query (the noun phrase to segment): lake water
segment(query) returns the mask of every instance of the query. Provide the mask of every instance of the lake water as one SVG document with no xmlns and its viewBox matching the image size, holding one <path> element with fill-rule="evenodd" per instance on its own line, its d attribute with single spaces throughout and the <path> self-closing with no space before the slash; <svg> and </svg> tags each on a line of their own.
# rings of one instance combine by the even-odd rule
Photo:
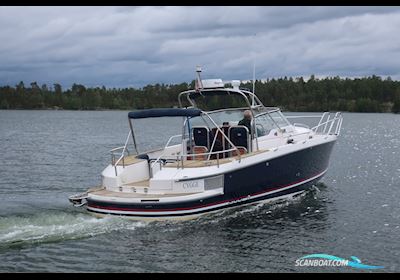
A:
<svg viewBox="0 0 400 280">
<path fill-rule="evenodd" d="M 299 198 L 278 203 L 244 207 L 224 211 L 183 222 L 139 222 L 117 217 L 97 219 L 68 203 L 68 196 L 99 184 L 101 172 L 110 161 L 109 150 L 123 144 L 128 132 L 127 111 L 0 111 L 0 272 L 266 272 L 400 272 L 400 115 L 386 114 L 365 114 L 345 113 L 341 135 L 333 150 L 330 167 L 322 182 Z M 347 267 L 295 267 L 296 258 L 315 253 L 331 254 L 346 259 L 356 255 L 364 264 L 385 266 L 378 270 L 364 270 Z M 179 126 L 172 130 L 175 120 L 153 119 L 137 124 L 136 129 L 142 133 L 145 126 L 152 128 L 142 143 L 163 142 L 163 134 L 180 134 Z"/>
</svg>

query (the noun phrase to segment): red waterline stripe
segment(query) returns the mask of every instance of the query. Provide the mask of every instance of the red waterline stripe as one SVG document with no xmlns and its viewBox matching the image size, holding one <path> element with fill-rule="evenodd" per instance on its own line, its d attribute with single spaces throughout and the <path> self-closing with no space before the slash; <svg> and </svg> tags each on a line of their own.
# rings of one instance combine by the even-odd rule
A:
<svg viewBox="0 0 400 280">
<path fill-rule="evenodd" d="M 221 204 L 228 202 L 239 200 L 243 198 L 246 198 L 254 196 L 265 193 L 267 193 L 280 189 L 293 185 L 300 183 L 314 177 L 318 178 L 321 175 L 326 172 L 326 170 L 316 175 L 308 177 L 309 178 L 304 179 L 274 188 L 267 191 L 263 191 L 255 193 L 251 195 L 247 195 L 239 197 L 234 199 L 226 200 L 222 201 L 199 206 L 189 207 L 180 208 L 166 209 L 135 209 L 125 208 L 109 207 L 96 205 L 92 206 L 89 206 L 89 207 L 101 209 L 112 210 L 122 211 L 139 212 L 162 212 L 171 211 L 190 210 L 199 208 L 203 208 L 216 205 Z"/>
</svg>

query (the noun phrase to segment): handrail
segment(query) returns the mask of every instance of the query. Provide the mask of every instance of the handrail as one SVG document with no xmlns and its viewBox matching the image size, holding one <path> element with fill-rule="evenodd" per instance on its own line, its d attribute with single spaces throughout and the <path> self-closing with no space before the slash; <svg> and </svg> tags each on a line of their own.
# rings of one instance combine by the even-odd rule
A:
<svg viewBox="0 0 400 280">
<path fill-rule="evenodd" d="M 194 153 L 186 154 L 186 153 L 178 155 L 177 157 L 178 159 L 176 160 L 182 163 L 182 169 L 183 167 L 183 163 L 184 157 L 192 157 L 199 156 L 208 155 L 208 160 L 209 160 L 211 155 L 216 154 L 223 154 L 227 152 L 236 151 L 238 152 L 239 162 L 241 159 L 241 155 L 239 149 L 235 146 L 233 145 L 234 147 L 230 149 L 224 149 L 226 150 L 212 152 L 212 151 L 204 153 L 200 153 L 192 154 Z M 161 164 L 161 158 L 164 154 L 164 152 L 159 156 L 156 160 L 155 159 L 151 166 L 151 170 L 154 167 L 157 162 L 160 162 Z M 174 138 L 183 135 L 173 135 L 175 136 L 171 136 L 164 148 L 164 151 L 168 147 L 170 141 Z M 218 167 L 219 165 L 219 157 L 218 155 L 217 159 Z"/>
<path fill-rule="evenodd" d="M 109 152 L 113 152 L 124 148 L 124 146 L 120 146 L 120 147 L 115 148 L 109 151 Z"/>
<path fill-rule="evenodd" d="M 236 151 L 239 149 L 235 148 L 233 148 L 229 149 L 220 151 L 210 152 L 205 153 L 189 154 L 185 154 L 179 155 L 180 157 L 195 156 L 204 155 L 208 155 L 224 153 L 231 151 Z M 240 153 L 239 154 L 240 156 Z"/>
<path fill-rule="evenodd" d="M 151 166 L 151 168 L 153 168 L 156 162 L 157 163 L 159 161 L 164 154 L 166 149 L 171 141 L 173 140 L 171 139 L 178 137 L 182 137 L 182 134 L 177 135 L 171 136 L 164 147 L 163 151 L 160 155 L 153 163 Z"/>
<path fill-rule="evenodd" d="M 120 158 L 119 158 L 115 164 L 116 165 L 118 164 L 121 159 L 121 157 L 122 159 L 125 153 L 125 150 L 127 150 L 127 143 L 128 143 L 131 132 L 129 132 L 127 138 L 123 147 L 123 151 L 120 153 L 122 154 Z"/>
<path fill-rule="evenodd" d="M 317 133 L 318 129 L 323 126 L 324 126 L 324 128 L 321 133 L 326 133 L 329 123 L 330 125 L 327 133 L 330 134 L 333 127 L 335 122 L 336 122 L 335 134 L 339 134 L 341 129 L 342 117 L 341 112 L 336 112 L 333 118 L 331 118 L 331 113 L 329 112 L 325 112 L 321 115 L 305 116 L 287 116 L 285 117 L 289 119 L 294 118 L 315 118 L 319 117 L 320 118 L 319 123 L 315 126 L 310 129 Z M 300 125 L 304 126 L 304 124 L 295 123 L 292 125 L 296 126 Z"/>
<path fill-rule="evenodd" d="M 339 135 L 340 134 L 341 126 L 343 119 L 342 115 L 340 112 L 336 112 L 336 113 L 333 118 L 330 118 L 330 112 L 326 121 L 324 122 L 322 122 L 323 119 L 328 112 L 325 112 L 323 116 L 318 124 L 310 129 L 313 131 L 315 132 L 313 133 L 317 133 L 319 127 L 325 126 L 324 127 L 323 131 L 322 129 L 322 134 L 331 134 L 331 132 L 335 122 L 337 122 L 334 134 L 337 135 Z M 330 125 L 328 131 L 325 131 L 329 123 Z"/>
<path fill-rule="evenodd" d="M 209 115 L 207 112 L 204 112 L 204 113 L 209 119 L 217 129 L 220 134 L 221 132 L 221 134 L 224 138 L 225 139 L 228 141 L 231 146 L 232 146 L 240 153 L 238 148 L 233 143 L 220 127 L 219 127 Z M 215 141 L 216 137 L 218 133 L 216 133 L 214 141 Z"/>
<path fill-rule="evenodd" d="M 322 123 L 322 119 L 323 120 L 325 116 L 328 112 L 324 112 L 322 116 L 321 117 L 320 122 L 319 120 L 318 126 Z"/>
<path fill-rule="evenodd" d="M 254 98 L 257 103 L 263 107 L 265 107 L 259 98 L 254 93 L 250 91 L 231 88 L 209 88 L 205 89 L 203 88 L 199 90 L 201 95 L 203 91 L 204 93 L 209 92 L 217 92 L 215 91 L 222 92 L 226 92 L 229 94 L 232 92 L 236 93 L 240 95 L 245 98 L 246 102 L 252 107 L 250 104 L 249 99 L 246 95 L 246 93 L 249 97 Z M 187 90 L 179 93 L 178 98 L 178 102 L 180 107 L 182 108 L 182 104 L 181 97 L 186 94 L 186 98 L 191 105 L 195 107 L 196 107 L 194 99 L 190 98 L 190 94 L 198 92 L 197 90 L 190 89 L 192 90 Z"/>
<path fill-rule="evenodd" d="M 250 108 L 248 107 L 237 107 L 233 108 L 227 108 L 219 109 L 208 111 L 203 111 L 209 114 L 213 114 L 228 111 L 238 111 L 247 110 Z M 270 111 L 262 112 L 260 113 L 265 113 L 267 112 L 272 113 L 281 110 L 277 107 L 261 107 L 266 109 Z M 258 106 L 252 106 L 253 109 L 256 108 L 260 107 L 261 105 L 256 105 Z"/>
<path fill-rule="evenodd" d="M 209 114 L 214 114 L 227 111 L 239 111 L 246 110 L 249 108 L 247 107 L 238 107 L 236 108 L 229 108 L 219 109 L 208 111 L 204 111 L 207 112 Z"/>
<path fill-rule="evenodd" d="M 323 132 L 325 133 L 327 125 L 329 122 L 331 116 L 329 113 L 328 116 L 326 123 L 325 121 L 325 124 Z"/>
<path fill-rule="evenodd" d="M 177 155 L 177 158 L 163 158 L 163 161 L 159 160 L 159 162 L 167 162 L 168 160 L 172 160 L 176 161 L 183 162 L 185 156 L 186 157 L 190 157 L 206 155 L 213 154 L 221 154 L 232 151 L 236 151 L 236 149 L 234 148 L 233 148 L 225 150 L 212 152 L 203 153 L 191 154 L 187 154 Z M 240 153 L 237 154 L 239 162 L 241 160 L 241 156 Z M 152 159 L 149 161 L 153 161 L 155 162 L 158 160 L 156 159 Z M 217 157 L 217 161 L 219 161 L 219 159 L 221 158 Z"/>
<path fill-rule="evenodd" d="M 284 116 L 288 119 L 295 118 L 320 118 L 324 115 L 314 115 L 310 116 Z"/>
<path fill-rule="evenodd" d="M 270 111 L 261 112 L 255 115 L 254 118 L 256 118 L 260 116 L 265 114 L 269 114 L 280 111 L 280 109 L 278 108 L 276 109 L 274 109 Z"/>
<path fill-rule="evenodd" d="M 183 161 L 184 157 L 195 156 L 209 155 L 209 157 L 214 154 L 221 154 L 232 151 L 238 151 L 238 154 L 237 154 L 239 162 L 241 161 L 241 156 L 240 152 L 237 147 L 236 147 L 226 150 L 212 152 L 193 154 L 185 154 L 179 155 L 180 159 L 179 161 L 181 162 L 182 168 L 182 170 L 184 166 Z M 219 168 L 219 156 L 217 156 L 217 165 Z M 179 167 L 179 162 L 178 164 L 178 169 Z M 206 160 L 209 161 L 209 159 Z"/>
<path fill-rule="evenodd" d="M 179 157 L 189 157 L 205 155 L 214 154 L 220 154 L 232 151 L 237 151 L 237 149 L 235 148 L 230 148 L 232 149 L 228 149 L 219 151 L 212 152 L 200 153 L 192 154 L 194 153 L 186 154 L 181 154 L 177 156 Z M 163 159 L 170 160 L 176 160 L 176 158 L 165 158 Z M 158 159 L 154 159 L 151 161 L 155 161 Z"/>
<path fill-rule="evenodd" d="M 205 153 L 191 154 L 184 154 L 180 155 L 180 156 L 183 161 L 183 157 L 193 156 L 210 155 L 217 154 L 221 154 L 232 151 L 239 151 L 236 147 L 229 149 L 220 151 L 210 152 Z M 238 154 L 239 160 L 241 160 L 241 158 L 240 151 Z"/>
<path fill-rule="evenodd" d="M 281 139 L 285 139 L 305 134 L 309 134 L 313 132 L 317 133 L 318 128 L 322 126 L 327 126 L 329 123 L 329 130 L 326 132 L 325 128 L 321 133 L 323 134 L 327 134 L 327 135 L 331 134 L 333 128 L 336 121 L 336 126 L 334 132 L 335 135 L 339 135 L 340 133 L 343 118 L 340 112 L 337 112 L 333 118 L 328 120 L 322 123 L 322 119 L 325 118 L 325 117 L 328 112 L 325 112 L 321 117 L 321 119 L 317 125 L 311 128 L 307 127 L 307 128 L 311 129 L 309 131 L 286 135 L 285 137 L 283 134 Z M 261 140 L 263 141 L 268 141 L 277 140 L 277 138 L 268 138 L 266 139 Z M 294 123 L 293 126 L 299 125 L 298 123 Z M 304 124 L 299 124 L 302 125 Z"/>
<path fill-rule="evenodd" d="M 110 150 L 112 157 L 112 163 L 114 167 L 115 171 L 115 175 L 117 176 L 118 174 L 117 170 L 117 166 L 120 162 L 122 159 L 123 164 L 123 168 L 125 168 L 125 164 L 124 160 L 125 156 L 125 152 L 127 151 L 129 156 L 129 149 L 128 151 L 127 146 L 129 139 L 129 138 L 131 135 L 131 131 L 129 131 L 127 138 L 124 145 Z M 121 155 L 117 161 L 115 161 L 115 157 L 114 152 L 120 150 L 122 149 Z"/>
</svg>

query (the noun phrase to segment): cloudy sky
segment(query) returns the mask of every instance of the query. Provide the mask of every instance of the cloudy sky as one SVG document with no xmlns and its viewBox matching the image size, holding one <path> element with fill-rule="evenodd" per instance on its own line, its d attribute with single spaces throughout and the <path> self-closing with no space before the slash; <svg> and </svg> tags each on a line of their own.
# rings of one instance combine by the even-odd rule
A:
<svg viewBox="0 0 400 280">
<path fill-rule="evenodd" d="M 256 61 L 256 79 L 288 76 L 297 77 L 309 77 L 312 73 L 319 77 L 331 76 L 352 77 L 368 76 L 374 74 L 400 80 L 400 7 L 175 7 L 0 7 L 0 84 L 14 85 L 22 80 L 27 84 L 33 81 L 43 84 L 61 83 L 65 87 L 70 87 L 74 82 L 90 86 L 122 87 L 129 86 L 140 87 L 150 83 L 172 83 L 189 82 L 194 79 L 195 65 L 203 65 L 203 78 L 242 79 L 252 79 L 253 61 Z"/>
</svg>

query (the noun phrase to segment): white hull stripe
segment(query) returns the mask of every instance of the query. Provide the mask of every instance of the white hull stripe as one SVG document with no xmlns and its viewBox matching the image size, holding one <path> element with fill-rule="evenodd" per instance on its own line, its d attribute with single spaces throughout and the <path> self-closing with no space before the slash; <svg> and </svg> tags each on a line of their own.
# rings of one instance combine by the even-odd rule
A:
<svg viewBox="0 0 400 280">
<path fill-rule="evenodd" d="M 202 211 L 206 210 L 210 210 L 224 206 L 252 199 L 259 198 L 265 196 L 270 195 L 274 193 L 283 191 L 288 189 L 293 188 L 311 181 L 316 179 L 320 177 L 326 173 L 327 169 L 322 172 L 312 177 L 307 179 L 288 186 L 283 187 L 270 191 L 260 193 L 243 197 L 225 202 L 215 204 L 203 207 L 181 210 L 166 211 L 158 210 L 145 210 L 141 211 L 119 210 L 115 210 L 104 207 L 105 208 L 99 206 L 95 207 L 87 207 L 87 209 L 96 212 L 108 213 L 125 215 L 129 214 L 130 215 L 150 215 L 152 216 L 157 215 L 186 214 L 191 214 Z"/>
</svg>

